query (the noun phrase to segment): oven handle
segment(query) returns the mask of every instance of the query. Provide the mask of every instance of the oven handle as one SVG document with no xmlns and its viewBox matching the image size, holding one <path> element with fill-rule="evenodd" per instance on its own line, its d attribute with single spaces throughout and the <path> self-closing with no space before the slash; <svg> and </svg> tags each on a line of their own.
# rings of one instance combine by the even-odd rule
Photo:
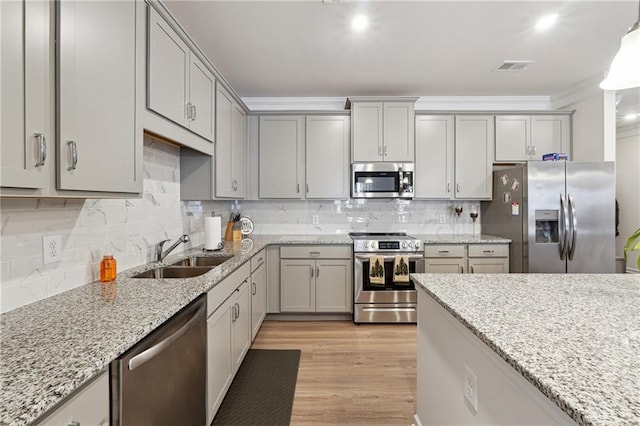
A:
<svg viewBox="0 0 640 426">
<path fill-rule="evenodd" d="M 378 257 L 382 257 L 385 260 L 394 260 L 396 255 L 355 255 L 355 258 L 361 260 L 367 260 L 374 256 Z M 409 260 L 420 260 L 424 258 L 422 255 L 413 256 L 411 255 L 406 255 L 398 254 L 398 256 L 404 256 L 408 257 Z"/>
</svg>

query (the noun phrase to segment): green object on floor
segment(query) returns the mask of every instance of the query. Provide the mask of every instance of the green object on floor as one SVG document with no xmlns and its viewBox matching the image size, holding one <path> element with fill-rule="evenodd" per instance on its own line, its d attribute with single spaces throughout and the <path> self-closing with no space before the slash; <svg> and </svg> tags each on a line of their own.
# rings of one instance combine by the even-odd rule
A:
<svg viewBox="0 0 640 426">
<path fill-rule="evenodd" d="M 268 350 L 250 349 L 247 354 L 234 379 L 211 425 L 289 425 L 291 416 L 299 363 L 301 354 L 301 350 Z"/>
</svg>

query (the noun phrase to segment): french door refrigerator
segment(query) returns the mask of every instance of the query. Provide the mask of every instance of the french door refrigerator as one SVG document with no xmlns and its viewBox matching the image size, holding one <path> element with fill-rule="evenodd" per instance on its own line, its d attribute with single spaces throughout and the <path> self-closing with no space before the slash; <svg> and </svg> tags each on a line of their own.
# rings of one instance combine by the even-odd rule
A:
<svg viewBox="0 0 640 426">
<path fill-rule="evenodd" d="M 615 175 L 613 162 L 597 162 L 533 161 L 517 166 L 495 166 L 493 176 L 493 200 L 482 203 L 481 208 L 483 233 L 512 239 L 510 255 L 510 271 L 519 273 L 615 273 Z"/>
</svg>

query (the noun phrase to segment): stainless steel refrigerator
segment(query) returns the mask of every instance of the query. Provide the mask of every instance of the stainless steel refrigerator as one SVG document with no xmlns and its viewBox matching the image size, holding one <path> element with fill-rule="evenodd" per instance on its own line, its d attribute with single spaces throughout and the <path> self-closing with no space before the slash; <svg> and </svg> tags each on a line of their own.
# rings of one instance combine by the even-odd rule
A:
<svg viewBox="0 0 640 426">
<path fill-rule="evenodd" d="M 493 175 L 493 201 L 482 202 L 481 210 L 482 233 L 511 239 L 510 260 L 510 271 L 518 273 L 615 273 L 615 174 L 613 162 L 597 162 L 533 161 L 522 165 L 495 167 Z"/>
</svg>

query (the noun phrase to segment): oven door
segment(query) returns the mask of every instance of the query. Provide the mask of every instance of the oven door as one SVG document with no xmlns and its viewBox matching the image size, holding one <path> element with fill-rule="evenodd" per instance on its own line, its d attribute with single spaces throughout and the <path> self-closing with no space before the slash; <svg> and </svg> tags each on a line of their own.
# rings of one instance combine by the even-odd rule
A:
<svg viewBox="0 0 640 426">
<path fill-rule="evenodd" d="M 375 256 L 382 256 L 384 260 L 385 277 L 385 281 L 384 285 L 379 284 L 371 285 L 369 275 L 371 254 L 364 254 L 354 253 L 354 297 L 355 303 L 417 303 L 417 297 L 414 285 L 412 281 L 407 282 L 393 282 L 393 269 L 395 257 L 398 253 L 376 253 Z M 422 254 L 407 255 L 409 263 L 409 273 L 424 273 L 424 258 Z"/>
</svg>

